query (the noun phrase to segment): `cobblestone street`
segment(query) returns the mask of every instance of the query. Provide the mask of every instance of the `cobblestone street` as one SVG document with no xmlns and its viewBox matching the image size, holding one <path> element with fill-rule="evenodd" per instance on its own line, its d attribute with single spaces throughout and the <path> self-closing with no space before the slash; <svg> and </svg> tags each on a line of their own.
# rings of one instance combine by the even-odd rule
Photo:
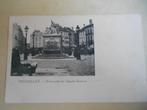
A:
<svg viewBox="0 0 147 110">
<path fill-rule="evenodd" d="M 37 64 L 36 74 L 35 72 L 34 75 L 37 76 L 85 76 L 92 75 L 96 74 L 94 72 L 94 56 L 92 55 L 88 55 L 90 56 L 81 56 L 82 59 L 81 60 L 77 60 L 74 58 L 57 59 L 30 59 L 29 61 L 33 63 L 34 62 L 38 63 Z"/>
</svg>

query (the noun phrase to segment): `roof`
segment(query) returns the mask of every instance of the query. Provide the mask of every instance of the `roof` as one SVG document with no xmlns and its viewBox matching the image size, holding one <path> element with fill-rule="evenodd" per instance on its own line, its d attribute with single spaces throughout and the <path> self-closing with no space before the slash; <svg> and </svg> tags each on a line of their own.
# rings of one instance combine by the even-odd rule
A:
<svg viewBox="0 0 147 110">
<path fill-rule="evenodd" d="M 45 33 L 44 32 L 43 37 L 58 37 L 62 35 L 60 34 L 55 33 L 51 34 Z"/>
<path fill-rule="evenodd" d="M 68 27 L 63 27 L 59 29 L 59 31 L 72 32 L 73 32 L 75 31 Z"/>
</svg>

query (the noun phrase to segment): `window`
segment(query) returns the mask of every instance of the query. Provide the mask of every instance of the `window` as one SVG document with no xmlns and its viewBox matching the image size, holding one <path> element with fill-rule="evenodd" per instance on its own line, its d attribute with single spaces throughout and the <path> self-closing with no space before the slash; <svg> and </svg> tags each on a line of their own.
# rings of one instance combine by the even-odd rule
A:
<svg viewBox="0 0 147 110">
<path fill-rule="evenodd" d="M 66 44 L 70 43 L 68 42 L 70 41 L 65 41 Z"/>
<path fill-rule="evenodd" d="M 67 35 L 65 38 L 65 39 L 69 39 Z"/>
</svg>

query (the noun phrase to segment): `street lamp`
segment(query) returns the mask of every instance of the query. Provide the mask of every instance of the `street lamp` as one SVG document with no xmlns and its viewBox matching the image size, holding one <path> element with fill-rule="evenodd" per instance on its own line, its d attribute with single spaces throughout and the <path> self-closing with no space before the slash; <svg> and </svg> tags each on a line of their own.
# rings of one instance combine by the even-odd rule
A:
<svg viewBox="0 0 147 110">
<path fill-rule="evenodd" d="M 71 42 L 72 42 L 71 39 L 71 32 L 68 33 L 69 37 L 69 45 L 68 54 L 71 55 L 72 53 Z"/>
<path fill-rule="evenodd" d="M 27 50 L 27 37 L 28 29 L 29 29 L 27 25 L 26 25 L 24 29 L 25 31 L 26 36 L 25 41 L 25 50 L 24 55 L 24 59 L 27 60 L 27 53 L 28 55 Z"/>
<path fill-rule="evenodd" d="M 35 33 L 34 31 L 32 35 L 33 39 L 33 51 L 34 49 L 34 39 Z"/>
<path fill-rule="evenodd" d="M 34 31 L 32 35 L 33 39 L 33 47 L 31 53 L 32 51 L 32 56 L 34 56 L 34 51 L 35 53 L 34 48 L 34 43 L 35 31 Z"/>
<path fill-rule="evenodd" d="M 78 47 L 79 45 L 79 32 L 80 28 L 77 24 L 76 31 L 76 37 L 77 43 L 76 41 Z"/>
<path fill-rule="evenodd" d="M 76 48 L 77 57 L 77 60 L 81 60 L 80 50 L 79 41 L 79 34 L 80 28 L 77 24 L 76 31 L 76 42 L 77 48 L 76 46 L 77 50 Z"/>
</svg>

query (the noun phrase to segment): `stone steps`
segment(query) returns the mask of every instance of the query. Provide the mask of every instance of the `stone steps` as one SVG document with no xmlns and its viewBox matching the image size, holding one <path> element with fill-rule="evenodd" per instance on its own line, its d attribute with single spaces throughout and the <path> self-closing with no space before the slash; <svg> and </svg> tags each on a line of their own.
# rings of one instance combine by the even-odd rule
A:
<svg viewBox="0 0 147 110">
<path fill-rule="evenodd" d="M 67 55 L 55 54 L 39 54 L 41 55 L 34 56 L 31 58 L 40 59 L 58 59 L 67 58 L 71 58 Z"/>
</svg>

